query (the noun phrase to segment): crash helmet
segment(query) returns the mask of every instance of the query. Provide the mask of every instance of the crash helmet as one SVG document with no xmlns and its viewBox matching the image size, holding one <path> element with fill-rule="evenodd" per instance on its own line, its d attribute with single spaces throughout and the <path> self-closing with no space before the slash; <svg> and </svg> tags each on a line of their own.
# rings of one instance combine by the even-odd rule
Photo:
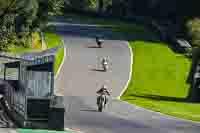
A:
<svg viewBox="0 0 200 133">
<path fill-rule="evenodd" d="M 107 87 L 108 86 L 104 85 L 103 84 L 102 89 L 107 89 Z"/>
</svg>

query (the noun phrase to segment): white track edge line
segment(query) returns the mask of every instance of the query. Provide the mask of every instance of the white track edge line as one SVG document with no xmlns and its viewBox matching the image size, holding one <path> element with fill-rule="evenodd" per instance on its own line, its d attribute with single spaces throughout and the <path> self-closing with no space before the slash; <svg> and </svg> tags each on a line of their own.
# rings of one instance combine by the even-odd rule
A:
<svg viewBox="0 0 200 133">
<path fill-rule="evenodd" d="M 118 95 L 117 99 L 120 100 L 120 98 L 124 93 L 127 89 L 132 77 L 132 72 L 133 58 L 133 54 L 132 49 L 129 43 L 129 42 L 126 41 L 126 43 L 130 51 L 131 57 L 130 67 L 129 78 L 124 88 L 121 92 L 119 96 Z"/>
</svg>

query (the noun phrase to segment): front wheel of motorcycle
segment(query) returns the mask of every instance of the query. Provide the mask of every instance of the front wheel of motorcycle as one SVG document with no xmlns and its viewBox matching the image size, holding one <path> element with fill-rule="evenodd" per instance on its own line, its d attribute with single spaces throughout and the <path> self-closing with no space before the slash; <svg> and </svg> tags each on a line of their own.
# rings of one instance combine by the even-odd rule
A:
<svg viewBox="0 0 200 133">
<path fill-rule="evenodd" d="M 102 112 L 103 111 L 103 107 L 101 106 L 99 106 L 98 109 L 99 112 Z"/>
<path fill-rule="evenodd" d="M 105 67 L 103 67 L 103 71 L 106 72 L 107 70 L 107 68 Z"/>
</svg>

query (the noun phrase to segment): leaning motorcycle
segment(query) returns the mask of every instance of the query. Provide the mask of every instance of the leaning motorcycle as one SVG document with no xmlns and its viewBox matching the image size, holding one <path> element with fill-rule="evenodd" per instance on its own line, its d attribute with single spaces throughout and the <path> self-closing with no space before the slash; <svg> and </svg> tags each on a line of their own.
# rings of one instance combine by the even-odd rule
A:
<svg viewBox="0 0 200 133">
<path fill-rule="evenodd" d="M 101 112 L 103 111 L 103 108 L 105 108 L 106 102 L 107 99 L 105 94 L 101 94 L 101 95 L 97 97 L 97 101 L 98 111 Z"/>
</svg>

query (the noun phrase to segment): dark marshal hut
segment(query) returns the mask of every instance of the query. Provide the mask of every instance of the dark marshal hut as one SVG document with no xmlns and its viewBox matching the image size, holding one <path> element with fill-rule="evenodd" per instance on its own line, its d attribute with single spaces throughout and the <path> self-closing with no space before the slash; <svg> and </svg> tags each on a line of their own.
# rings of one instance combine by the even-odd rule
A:
<svg viewBox="0 0 200 133">
<path fill-rule="evenodd" d="M 13 120 L 16 122 L 19 127 L 28 128 L 44 128 L 49 129 L 64 130 L 64 113 L 65 111 L 63 103 L 63 96 L 56 96 L 54 93 L 54 55 L 50 55 L 48 56 L 38 57 L 31 60 L 27 60 L 19 59 L 15 61 L 11 62 L 4 63 L 4 74 L 3 78 L 8 84 L 5 95 L 5 99 L 9 105 L 8 111 Z M 15 76 L 9 76 L 13 74 Z"/>
</svg>

